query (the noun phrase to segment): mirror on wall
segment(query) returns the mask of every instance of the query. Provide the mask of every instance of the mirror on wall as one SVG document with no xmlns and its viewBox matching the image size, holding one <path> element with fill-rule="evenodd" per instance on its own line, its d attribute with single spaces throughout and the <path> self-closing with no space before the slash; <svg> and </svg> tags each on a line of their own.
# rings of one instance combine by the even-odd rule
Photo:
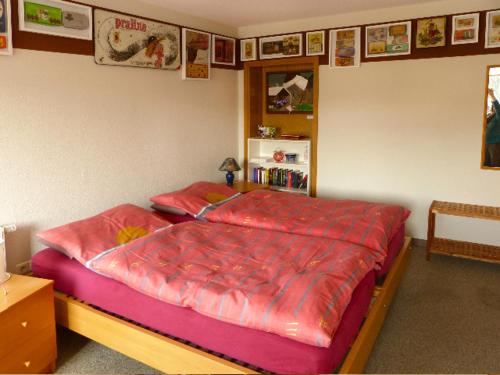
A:
<svg viewBox="0 0 500 375">
<path fill-rule="evenodd" d="M 485 99 L 484 126 L 483 131 L 482 169 L 496 169 L 500 170 L 500 92 L 500 66 L 488 66 L 487 75 Z"/>
</svg>

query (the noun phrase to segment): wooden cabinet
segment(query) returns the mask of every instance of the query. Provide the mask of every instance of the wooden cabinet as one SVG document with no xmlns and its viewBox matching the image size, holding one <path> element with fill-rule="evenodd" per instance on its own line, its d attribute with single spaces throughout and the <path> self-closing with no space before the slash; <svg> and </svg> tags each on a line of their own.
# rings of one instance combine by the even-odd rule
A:
<svg viewBox="0 0 500 375">
<path fill-rule="evenodd" d="M 0 373 L 40 373 L 53 372 L 55 368 L 56 352 L 56 339 L 53 289 L 52 281 L 25 276 L 13 275 L 11 279 L 1 286 L 6 290 L 6 296 L 0 288 L 0 330 L 1 334 L 0 345 Z"/>
</svg>

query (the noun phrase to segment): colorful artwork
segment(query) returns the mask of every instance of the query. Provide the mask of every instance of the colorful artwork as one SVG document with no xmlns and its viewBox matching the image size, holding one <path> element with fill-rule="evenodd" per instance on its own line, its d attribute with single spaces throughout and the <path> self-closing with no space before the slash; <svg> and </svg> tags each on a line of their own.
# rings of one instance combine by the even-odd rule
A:
<svg viewBox="0 0 500 375">
<path fill-rule="evenodd" d="M 500 47 L 500 11 L 493 11 L 487 13 L 486 37 L 486 41 L 485 46 L 487 48 L 491 48 Z"/>
<path fill-rule="evenodd" d="M 24 0 L 19 0 L 19 29 L 24 31 L 81 39 L 92 40 L 92 8 L 90 7 L 58 0 L 34 0 L 30 1 Z"/>
<path fill-rule="evenodd" d="M 303 71 L 299 72 L 289 72 L 267 73 L 267 113 L 301 113 L 313 111 L 313 71 Z"/>
<path fill-rule="evenodd" d="M 452 43 L 454 45 L 462 44 L 477 43 L 479 39 L 479 23 L 480 17 L 479 13 L 470 14 L 455 16 L 453 16 Z"/>
<path fill-rule="evenodd" d="M 416 48 L 422 48 L 441 47 L 446 45 L 446 17 L 440 17 L 438 18 L 422 19 L 417 21 L 417 33 Z"/>
<path fill-rule="evenodd" d="M 206 80 L 210 79 L 210 45 L 211 39 L 209 33 L 183 28 L 183 44 L 182 67 L 182 79 L 201 79 Z"/>
<path fill-rule="evenodd" d="M 253 38 L 249 39 L 244 39 L 240 41 L 240 60 L 243 61 L 249 61 L 256 60 L 256 38 Z"/>
<path fill-rule="evenodd" d="M 309 32 L 306 33 L 306 56 L 323 55 L 325 52 L 325 30 Z"/>
<path fill-rule="evenodd" d="M 371 26 L 366 26 L 366 57 L 368 58 L 386 56 L 406 55 L 411 53 L 411 21 L 406 22 Z"/>
<path fill-rule="evenodd" d="M 358 26 L 357 28 L 352 28 L 336 30 L 330 30 L 330 67 L 335 68 L 360 67 L 360 42 L 361 30 Z"/>
<path fill-rule="evenodd" d="M 10 0 L 0 0 L 0 55 L 12 55 L 12 38 L 11 21 L 10 4 Z"/>
<path fill-rule="evenodd" d="M 235 55 L 236 43 L 235 39 L 221 36 L 217 35 L 212 35 L 212 63 L 227 65 L 235 65 Z"/>
<path fill-rule="evenodd" d="M 302 56 L 302 34 L 294 34 L 260 38 L 259 40 L 260 44 L 260 58 L 262 59 L 281 58 L 285 57 Z"/>
<path fill-rule="evenodd" d="M 179 44 L 180 32 L 178 27 L 161 23 L 146 20 L 118 13 L 96 9 L 94 15 L 95 27 L 95 62 L 100 65 L 113 65 L 173 70 L 178 68 L 180 64 Z"/>
</svg>

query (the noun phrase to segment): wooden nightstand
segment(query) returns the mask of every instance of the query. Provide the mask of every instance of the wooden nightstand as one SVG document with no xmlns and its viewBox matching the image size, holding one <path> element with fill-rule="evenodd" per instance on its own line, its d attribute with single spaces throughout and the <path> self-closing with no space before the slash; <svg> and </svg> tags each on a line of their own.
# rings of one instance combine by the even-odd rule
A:
<svg viewBox="0 0 500 375">
<path fill-rule="evenodd" d="M 53 288 L 53 281 L 24 276 L 12 275 L 11 279 L 2 285 L 7 292 L 6 296 L 0 287 L 0 373 L 47 373 L 55 371 L 55 361 L 57 356 Z"/>
<path fill-rule="evenodd" d="M 263 189 L 269 190 L 270 186 L 269 185 L 259 184 L 251 182 L 245 181 L 235 181 L 232 187 L 234 189 L 241 193 L 246 193 L 254 190 Z"/>
</svg>

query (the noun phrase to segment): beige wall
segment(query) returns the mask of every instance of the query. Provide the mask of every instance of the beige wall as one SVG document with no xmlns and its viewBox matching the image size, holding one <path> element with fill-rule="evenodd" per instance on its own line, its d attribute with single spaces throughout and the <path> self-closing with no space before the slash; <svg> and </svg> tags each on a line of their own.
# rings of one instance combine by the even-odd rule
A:
<svg viewBox="0 0 500 375">
<path fill-rule="evenodd" d="M 323 65 L 320 69 L 318 170 L 318 195 L 326 197 L 356 198 L 404 204 L 413 211 L 409 224 L 409 233 L 416 238 L 426 238 L 428 207 L 433 199 L 495 205 L 500 206 L 500 172 L 480 170 L 480 163 L 485 72 L 487 64 L 500 64 L 500 54 L 483 56 L 371 63 L 364 64 L 358 69 L 335 71 Z M 438 2 L 366 13 L 335 16 L 254 27 L 246 27 L 239 30 L 241 36 L 252 36 L 328 27 L 345 26 L 498 7 L 498 1 L 455 1 Z M 498 223 L 440 218 L 437 225 L 439 234 L 456 238 L 500 244 L 500 228 Z M 241 94 L 243 86 L 241 72 L 238 80 Z M 244 105 L 240 93 L 240 109 Z M 243 120 L 240 115 L 240 133 Z"/>
<path fill-rule="evenodd" d="M 211 81 L 181 81 L 180 71 L 158 71 L 149 69 L 97 66 L 92 57 L 31 51 L 15 49 L 13 57 L 1 57 L 0 126 L 0 223 L 17 223 L 19 230 L 7 237 L 8 264 L 13 272 L 19 262 L 29 259 L 30 253 L 40 248 L 33 236 L 38 231 L 97 213 L 120 203 L 129 202 L 147 207 L 149 196 L 184 186 L 196 180 L 223 180 L 223 174 L 217 170 L 224 157 L 237 154 L 237 75 L 236 71 L 213 69 Z M 143 5 L 139 8 L 135 2 L 115 1 L 115 8 L 146 16 L 169 20 L 170 12 Z M 224 33 L 223 28 L 183 16 L 188 25 Z M 130 7 L 117 6 L 126 3 L 134 5 Z M 107 0 L 105 6 L 113 7 Z"/>
</svg>

